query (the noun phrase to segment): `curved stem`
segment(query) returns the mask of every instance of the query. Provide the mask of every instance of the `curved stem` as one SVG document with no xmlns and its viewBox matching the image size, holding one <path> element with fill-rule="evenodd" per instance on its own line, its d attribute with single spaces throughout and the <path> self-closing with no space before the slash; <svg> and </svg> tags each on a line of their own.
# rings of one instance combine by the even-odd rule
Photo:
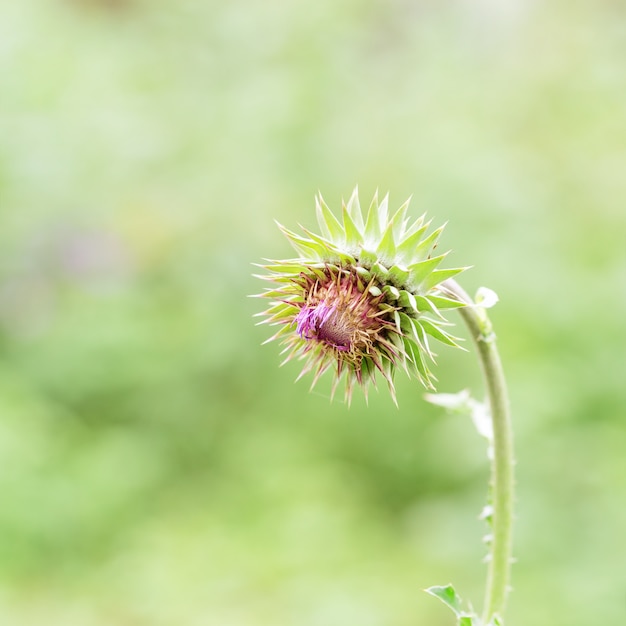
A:
<svg viewBox="0 0 626 626">
<path fill-rule="evenodd" d="M 489 402 L 493 431 L 490 492 L 490 502 L 492 506 L 492 536 L 488 566 L 485 601 L 483 612 L 483 621 L 487 626 L 495 616 L 502 617 L 509 587 L 512 547 L 513 503 L 514 479 L 513 437 L 505 379 L 491 324 L 484 309 L 475 305 L 472 300 L 456 281 L 449 279 L 444 283 L 444 287 L 460 300 L 470 305 L 459 309 L 460 313 L 468 327 L 478 352 Z"/>
</svg>

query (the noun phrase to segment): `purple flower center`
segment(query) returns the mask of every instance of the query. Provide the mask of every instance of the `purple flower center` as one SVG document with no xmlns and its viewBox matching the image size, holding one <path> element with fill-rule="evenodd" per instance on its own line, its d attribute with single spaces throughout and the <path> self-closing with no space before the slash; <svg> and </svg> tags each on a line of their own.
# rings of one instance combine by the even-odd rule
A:
<svg viewBox="0 0 626 626">
<path fill-rule="evenodd" d="M 307 340 L 317 340 L 331 345 L 340 351 L 350 351 L 354 329 L 351 328 L 350 320 L 351 316 L 345 311 L 333 306 L 329 306 L 325 303 L 321 303 L 314 307 L 304 306 L 296 317 L 297 331 L 300 336 Z"/>
</svg>

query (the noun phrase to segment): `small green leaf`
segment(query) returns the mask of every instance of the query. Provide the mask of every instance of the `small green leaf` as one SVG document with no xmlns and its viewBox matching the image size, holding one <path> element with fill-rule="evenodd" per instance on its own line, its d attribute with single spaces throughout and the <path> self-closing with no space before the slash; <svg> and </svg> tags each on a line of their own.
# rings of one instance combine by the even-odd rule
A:
<svg viewBox="0 0 626 626">
<path fill-rule="evenodd" d="M 469 612 L 462 609 L 462 600 L 451 584 L 444 586 L 440 586 L 430 587 L 424 591 L 438 598 L 453 611 L 457 618 L 457 626 L 481 626 L 482 622 L 480 618 L 472 612 Z"/>
<path fill-rule="evenodd" d="M 434 586 L 427 589 L 425 591 L 439 599 L 451 609 L 457 616 L 461 616 L 462 611 L 461 604 L 461 599 L 456 592 L 454 588 L 451 584 L 444 586 Z"/>
</svg>

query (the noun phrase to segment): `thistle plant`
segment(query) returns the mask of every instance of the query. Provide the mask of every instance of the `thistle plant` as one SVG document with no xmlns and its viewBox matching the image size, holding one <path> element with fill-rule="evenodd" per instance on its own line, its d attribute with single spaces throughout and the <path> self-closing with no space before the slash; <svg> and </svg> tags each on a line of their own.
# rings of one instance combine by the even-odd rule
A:
<svg viewBox="0 0 626 626">
<path fill-rule="evenodd" d="M 505 381 L 487 309 L 498 300 L 493 292 L 482 287 L 473 301 L 453 278 L 467 268 L 440 268 L 448 253 L 435 252 L 444 226 L 431 231 L 424 214 L 415 220 L 407 218 L 408 200 L 394 212 L 389 211 L 387 195 L 380 202 L 376 194 L 366 212 L 362 212 L 356 188 L 338 219 L 318 194 L 316 206 L 320 235 L 303 228 L 300 235 L 278 224 L 298 255 L 294 258 L 260 264 L 268 273 L 259 277 L 274 284 L 258 296 L 272 300 L 268 309 L 258 315 L 264 318 L 260 323 L 279 328 L 265 343 L 278 339 L 283 345 L 284 363 L 294 358 L 305 362 L 299 377 L 312 373 L 312 389 L 326 370 L 334 369 L 332 396 L 342 379 L 345 384 L 345 399 L 349 405 L 355 386 L 361 387 L 367 399 L 368 387 L 381 377 L 389 388 L 393 401 L 397 404 L 393 377 L 399 369 L 418 380 L 427 390 L 434 393 L 436 378 L 431 369 L 436 360 L 435 343 L 461 348 L 461 340 L 450 333 L 451 324 L 444 315 L 456 308 L 470 331 L 482 368 L 487 398 L 483 404 L 467 394 L 427 394 L 426 399 L 443 407 L 469 412 L 481 434 L 488 439 L 491 473 L 488 500 L 482 515 L 491 530 L 485 539 L 489 547 L 485 605 L 480 616 L 462 602 L 452 585 L 430 587 L 427 591 L 452 608 L 460 626 L 501 626 L 510 580 L 513 480 L 512 436 Z"/>
</svg>

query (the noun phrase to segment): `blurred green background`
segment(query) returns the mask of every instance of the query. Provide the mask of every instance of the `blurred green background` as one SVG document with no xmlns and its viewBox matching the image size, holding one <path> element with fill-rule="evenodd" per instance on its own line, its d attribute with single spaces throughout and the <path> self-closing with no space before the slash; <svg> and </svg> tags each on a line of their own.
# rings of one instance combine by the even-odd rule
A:
<svg viewBox="0 0 626 626">
<path fill-rule="evenodd" d="M 0 623 L 9 625 L 118 626 L 370 626 L 451 625 L 451 613 L 420 589 L 449 582 L 480 607 L 484 574 L 483 524 L 476 518 L 486 498 L 485 447 L 468 420 L 426 405 L 417 383 L 398 378 L 399 411 L 382 388 L 366 406 L 358 393 L 351 408 L 328 399 L 328 383 L 309 395 L 307 380 L 294 384 L 298 363 L 279 368 L 278 346 L 260 346 L 269 329 L 252 324 L 263 303 L 245 297 L 262 289 L 250 263 L 292 255 L 272 220 L 314 227 L 313 196 L 319 188 L 333 208 L 359 183 L 365 205 L 377 187 L 397 206 L 413 193 L 412 215 L 428 211 L 437 224 L 450 220 L 441 246 L 454 249 L 450 263 L 475 266 L 461 280 L 470 291 L 485 283 L 502 297 L 493 314 L 509 379 L 517 436 L 518 480 L 515 570 L 507 626 L 582 626 L 626 623 L 626 392 L 624 383 L 626 328 L 626 5 L 617 1 L 428 0 L 287 2 L 283 0 L 217 2 L 125 0 L 29 0 L 0 3 Z M 440 391 L 481 390 L 473 354 L 440 349 Z"/>
</svg>

